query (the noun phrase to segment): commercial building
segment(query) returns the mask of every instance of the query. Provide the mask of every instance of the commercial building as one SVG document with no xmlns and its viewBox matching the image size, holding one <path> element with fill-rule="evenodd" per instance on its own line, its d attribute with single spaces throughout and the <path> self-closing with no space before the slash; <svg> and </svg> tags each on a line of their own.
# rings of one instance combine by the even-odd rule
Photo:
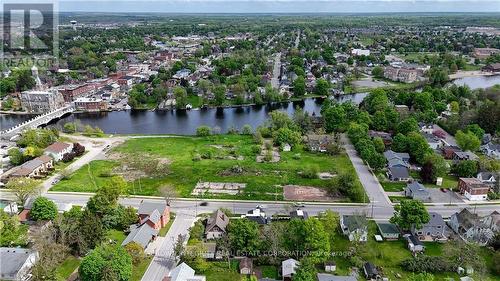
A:
<svg viewBox="0 0 500 281">
<path fill-rule="evenodd" d="M 64 100 L 61 94 L 56 91 L 31 91 L 25 91 L 21 93 L 21 105 L 24 111 L 35 114 L 41 114 L 55 110 L 64 106 Z"/>
</svg>

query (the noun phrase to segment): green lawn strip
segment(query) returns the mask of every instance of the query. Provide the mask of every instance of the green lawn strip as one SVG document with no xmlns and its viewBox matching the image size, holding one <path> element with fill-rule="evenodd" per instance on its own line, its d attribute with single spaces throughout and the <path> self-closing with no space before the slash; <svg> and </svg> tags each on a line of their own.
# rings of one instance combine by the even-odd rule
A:
<svg viewBox="0 0 500 281">
<path fill-rule="evenodd" d="M 259 268 L 262 274 L 262 278 L 266 278 L 275 279 L 277 280 L 279 276 L 278 269 L 276 266 L 268 265 L 260 265 L 262 266 L 257 266 L 258 270 Z"/>
<path fill-rule="evenodd" d="M 164 237 L 167 233 L 169 230 L 175 219 L 175 213 L 170 213 L 170 219 L 166 226 L 160 229 L 159 233 L 159 237 L 160 236 Z"/>
<path fill-rule="evenodd" d="M 155 138 L 131 139 L 116 148 L 116 152 L 133 157 L 142 154 L 152 155 L 156 157 L 170 159 L 169 173 L 160 178 L 145 177 L 129 183 L 129 193 L 140 195 L 158 195 L 158 188 L 163 185 L 174 185 L 181 197 L 188 197 L 198 181 L 217 182 L 243 182 L 247 184 L 246 189 L 240 195 L 222 195 L 215 198 L 228 199 L 246 199 L 269 200 L 282 199 L 282 185 L 291 184 L 314 186 L 324 188 L 329 186 L 330 181 L 317 179 L 307 179 L 300 177 L 299 172 L 316 166 L 320 172 L 341 173 L 347 172 L 356 173 L 347 155 L 343 154 L 333 157 L 325 154 L 313 153 L 302 150 L 281 153 L 281 161 L 277 163 L 258 163 L 254 160 L 256 156 L 252 149 L 255 145 L 251 136 L 233 135 L 218 135 L 204 138 Z M 52 190 L 57 191 L 82 191 L 93 192 L 95 188 L 92 183 L 103 184 L 110 180 L 109 175 L 113 168 L 120 164 L 116 161 L 96 160 L 76 171 L 69 180 L 62 181 L 54 186 Z M 221 173 L 237 165 L 243 168 L 243 174 L 222 175 Z M 193 160 L 194 155 L 211 155 L 211 159 Z M 229 159 L 237 156 L 242 156 L 243 160 Z M 340 198 L 339 201 L 348 201 L 348 198 Z M 300 153 L 300 158 L 293 157 Z M 204 195 L 204 198 L 215 197 Z M 223 146 L 218 148 L 213 146 Z M 360 190 L 361 186 L 358 180 Z"/>
<path fill-rule="evenodd" d="M 401 200 L 409 199 L 404 196 L 389 196 L 389 200 L 390 199 L 392 203 L 397 203 L 403 201 Z"/>
<path fill-rule="evenodd" d="M 196 95 L 188 95 L 188 104 L 191 104 L 192 108 L 200 108 L 202 105 L 202 98 Z"/>
<path fill-rule="evenodd" d="M 383 186 L 384 191 L 391 192 L 397 192 L 404 191 L 405 186 L 406 188 L 406 183 L 398 182 L 381 182 L 382 188 Z"/>
<path fill-rule="evenodd" d="M 231 260 L 230 265 L 231 268 L 228 268 L 228 262 L 210 262 L 210 266 L 209 266 L 208 270 L 201 274 L 205 275 L 207 281 L 237 281 L 242 280 L 242 276 L 238 272 L 238 261 Z"/>
<path fill-rule="evenodd" d="M 153 256 L 147 256 L 143 261 L 138 264 L 133 266 L 132 271 L 132 275 L 130 279 L 130 281 L 138 281 L 142 279 L 142 277 L 146 271 L 153 258 Z"/>
<path fill-rule="evenodd" d="M 59 280 L 67 280 L 73 272 L 77 269 L 80 264 L 81 260 L 76 257 L 72 255 L 69 255 L 56 269 L 57 276 Z"/>
</svg>

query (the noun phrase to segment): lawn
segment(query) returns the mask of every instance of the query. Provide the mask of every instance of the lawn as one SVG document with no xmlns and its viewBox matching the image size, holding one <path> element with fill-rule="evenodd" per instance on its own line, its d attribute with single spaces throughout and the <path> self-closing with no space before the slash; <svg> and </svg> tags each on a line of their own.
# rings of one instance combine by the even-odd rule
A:
<svg viewBox="0 0 500 281">
<path fill-rule="evenodd" d="M 230 182 L 247 183 L 246 189 L 238 195 L 221 195 L 217 198 L 253 199 L 268 200 L 282 199 L 282 185 L 290 184 L 314 186 L 324 188 L 331 183 L 327 180 L 302 178 L 299 173 L 306 169 L 316 168 L 321 172 L 340 173 L 347 172 L 355 174 L 354 169 L 346 153 L 335 157 L 324 154 L 311 153 L 301 149 L 289 152 L 280 152 L 281 160 L 276 163 L 257 163 L 255 159 L 257 153 L 251 150 L 255 145 L 251 136 L 233 135 L 219 135 L 208 137 L 184 137 L 129 139 L 123 144 L 115 148 L 113 152 L 124 156 L 125 161 L 136 158 L 140 155 L 147 155 L 160 159 L 166 159 L 170 162 L 167 173 L 154 177 L 146 176 L 130 181 L 128 185 L 129 194 L 150 195 L 159 195 L 158 188 L 164 185 L 172 185 L 182 197 L 188 197 L 198 181 L 217 182 Z M 62 180 L 51 189 L 55 191 L 64 191 L 95 192 L 98 187 L 108 182 L 114 168 L 120 165 L 117 160 L 96 160 L 79 169 L 67 180 Z M 232 173 L 230 169 L 236 166 L 242 167 L 242 171 L 238 173 Z M 339 198 L 339 201 L 348 201 L 348 198 Z M 200 156 L 205 156 L 200 160 L 196 160 Z M 359 181 L 357 186 L 361 189 Z"/>
<path fill-rule="evenodd" d="M 383 181 L 385 182 L 381 182 L 382 188 L 383 186 L 384 191 L 391 192 L 397 192 L 404 191 L 405 186 L 406 188 L 406 183 L 400 182 L 395 182 Z"/>
<path fill-rule="evenodd" d="M 59 265 L 56 270 L 58 280 L 67 280 L 73 272 L 77 269 L 80 264 L 81 260 L 71 255 L 66 258 L 64 262 Z"/>
<path fill-rule="evenodd" d="M 210 262 L 210 266 L 207 271 L 202 274 L 206 276 L 206 281 L 237 281 L 242 280 L 242 276 L 238 272 L 238 262 L 234 260 L 230 262 L 230 269 L 227 262 Z"/>
<path fill-rule="evenodd" d="M 168 232 L 175 219 L 175 215 L 174 213 L 170 213 L 170 219 L 166 226 L 160 229 L 159 233 L 159 237 L 160 236 L 164 237 Z"/>
<path fill-rule="evenodd" d="M 112 230 L 108 230 L 107 233 L 106 238 L 109 240 L 115 241 L 115 244 L 120 245 L 125 240 L 126 236 L 124 232 L 123 231 L 111 229 Z"/>
<path fill-rule="evenodd" d="M 262 278 L 267 278 L 274 279 L 278 280 L 279 275 L 278 270 L 276 266 L 268 265 L 258 266 L 258 268 L 261 272 L 262 274 Z"/>
<path fill-rule="evenodd" d="M 133 266 L 132 271 L 132 277 L 131 275 L 130 281 L 140 281 L 142 278 L 152 260 L 153 257 L 151 256 L 147 256 L 142 262 L 138 264 Z"/>
</svg>

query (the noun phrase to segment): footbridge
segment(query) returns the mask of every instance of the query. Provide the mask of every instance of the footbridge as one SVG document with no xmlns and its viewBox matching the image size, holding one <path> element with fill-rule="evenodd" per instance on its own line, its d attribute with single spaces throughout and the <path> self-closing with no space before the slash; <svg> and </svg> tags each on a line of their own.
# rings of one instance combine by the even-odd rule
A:
<svg viewBox="0 0 500 281">
<path fill-rule="evenodd" d="M 3 139 L 11 139 L 17 135 L 18 135 L 24 130 L 29 129 L 36 128 L 40 126 L 48 124 L 52 120 L 59 118 L 68 113 L 74 112 L 75 108 L 73 104 L 71 104 L 64 107 L 59 108 L 55 110 L 37 116 L 33 118 L 8 129 L 0 131 L 0 137 Z"/>
</svg>

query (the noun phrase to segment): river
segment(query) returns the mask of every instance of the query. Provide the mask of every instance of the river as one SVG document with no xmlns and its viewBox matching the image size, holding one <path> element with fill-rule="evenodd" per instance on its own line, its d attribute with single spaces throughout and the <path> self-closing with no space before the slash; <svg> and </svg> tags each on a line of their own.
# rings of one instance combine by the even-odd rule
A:
<svg viewBox="0 0 500 281">
<path fill-rule="evenodd" d="M 296 107 L 300 107 L 309 113 L 319 115 L 323 98 L 309 98 L 302 101 L 287 102 L 237 107 L 211 108 L 195 110 L 141 111 L 134 110 L 122 111 L 72 114 L 49 124 L 61 129 L 64 123 L 77 121 L 83 125 L 97 126 L 107 133 L 112 134 L 170 134 L 187 135 L 194 134 L 197 127 L 204 125 L 212 127 L 220 127 L 223 133 L 233 127 L 240 129 L 247 123 L 254 128 L 264 123 L 270 111 L 277 110 L 285 111 L 291 116 L 294 112 Z M 0 121 L 2 128 L 8 128 L 25 120 L 32 116 L 18 115 L 0 115 Z M 341 102 L 350 100 L 358 104 L 366 97 L 367 93 L 342 96 L 336 99 Z"/>
<path fill-rule="evenodd" d="M 488 88 L 500 83 L 500 75 L 494 75 L 492 76 L 481 76 L 465 77 L 457 79 L 454 80 L 453 83 L 459 86 L 467 85 L 471 90 L 482 88 Z"/>
</svg>

